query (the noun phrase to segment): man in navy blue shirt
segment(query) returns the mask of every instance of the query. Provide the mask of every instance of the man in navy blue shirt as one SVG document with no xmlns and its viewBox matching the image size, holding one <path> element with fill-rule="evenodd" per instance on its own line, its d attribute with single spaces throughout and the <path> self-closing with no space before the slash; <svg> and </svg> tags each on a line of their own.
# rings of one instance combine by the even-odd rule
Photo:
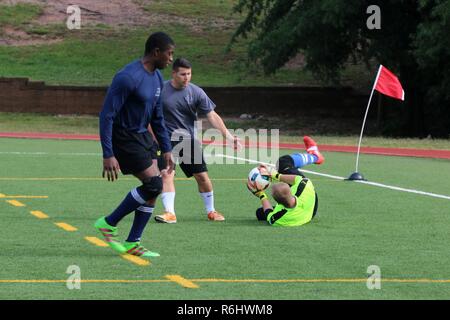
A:
<svg viewBox="0 0 450 320">
<path fill-rule="evenodd" d="M 142 185 L 130 191 L 122 202 L 111 214 L 96 221 L 95 226 L 102 234 L 106 242 L 114 249 L 120 253 L 127 253 L 138 256 L 147 257 L 159 256 L 157 252 L 152 252 L 140 245 L 140 240 L 145 227 L 151 217 L 156 199 L 162 190 L 162 182 L 156 159 L 157 144 L 148 130 L 150 125 L 166 162 L 166 168 L 169 173 L 173 170 L 173 162 L 170 139 L 164 121 L 160 95 L 163 87 L 163 79 L 160 70 L 172 63 L 175 44 L 169 36 L 161 31 L 151 35 L 146 42 L 144 57 L 134 61 L 126 66 L 116 74 L 108 90 L 100 116 L 100 136 L 103 153 L 103 177 L 107 177 L 108 181 L 114 181 L 118 179 L 118 173 L 131 174 L 141 181 Z M 134 221 L 127 240 L 122 244 L 118 239 L 117 224 L 127 215 L 135 210 Z"/>
</svg>

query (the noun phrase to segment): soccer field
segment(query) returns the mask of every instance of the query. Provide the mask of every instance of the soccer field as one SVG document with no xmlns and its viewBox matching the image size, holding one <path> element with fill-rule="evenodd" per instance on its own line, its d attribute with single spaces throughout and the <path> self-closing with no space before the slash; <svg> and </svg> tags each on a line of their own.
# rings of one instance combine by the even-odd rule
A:
<svg viewBox="0 0 450 320">
<path fill-rule="evenodd" d="M 194 181 L 186 178 L 178 170 L 176 204 L 178 223 L 173 225 L 159 224 L 152 219 L 145 232 L 142 245 L 160 253 L 161 257 L 146 260 L 120 256 L 101 242 L 93 224 L 98 217 L 109 214 L 130 189 L 138 185 L 136 178 L 121 176 L 114 184 L 101 178 L 102 166 L 100 144 L 94 141 L 4 139 L 0 140 L 0 202 L 2 242 L 0 277 L 0 299 L 294 299 L 450 299 L 450 198 L 450 160 L 361 155 L 360 170 L 368 180 L 384 184 L 377 186 L 344 181 L 331 177 L 307 173 L 314 183 L 320 199 L 317 218 L 305 226 L 290 228 L 275 228 L 256 220 L 254 212 L 260 202 L 248 192 L 245 185 L 247 174 L 254 164 L 211 164 L 209 168 L 215 191 L 216 209 L 224 214 L 227 220 L 222 223 L 208 222 Z M 308 166 L 307 170 L 346 178 L 354 169 L 354 154 L 324 153 L 326 160 L 322 166 Z M 66 281 L 71 275 L 65 272 L 71 266 L 77 266 L 81 273 L 80 289 L 68 289 Z M 368 286 L 369 266 L 376 266 L 381 271 L 381 288 L 370 290 Z M 130 214 L 118 227 L 123 240 L 127 235 L 132 219 Z M 412 189 L 432 193 L 428 195 L 408 192 Z M 161 213 L 161 203 L 158 199 L 156 214 Z M 404 189 L 395 191 L 385 186 L 396 186 Z M 280 150 L 288 154 L 294 150 Z M 432 194 L 447 196 L 439 198 Z"/>
</svg>

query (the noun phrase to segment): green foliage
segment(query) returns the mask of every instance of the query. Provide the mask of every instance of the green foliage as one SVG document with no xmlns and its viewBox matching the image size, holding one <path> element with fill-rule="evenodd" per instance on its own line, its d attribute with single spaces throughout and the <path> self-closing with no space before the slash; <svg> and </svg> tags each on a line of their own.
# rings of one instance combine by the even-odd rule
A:
<svg viewBox="0 0 450 320">
<path fill-rule="evenodd" d="M 183 25 L 173 24 L 169 25 L 160 25 L 156 28 L 146 29 L 112 29 L 99 26 L 89 28 L 85 27 L 78 31 L 71 31 L 56 25 L 49 25 L 30 29 L 29 33 L 36 33 L 63 36 L 63 41 L 51 44 L 31 46 L 0 46 L 0 76 L 9 77 L 29 77 L 35 80 L 43 80 L 50 84 L 97 85 L 109 85 L 114 74 L 126 64 L 142 55 L 143 47 L 149 33 L 163 29 L 171 35 L 177 44 L 175 57 L 183 56 L 191 60 L 194 66 L 193 81 L 200 85 L 218 86 L 231 85 L 266 85 L 299 83 L 308 84 L 317 83 L 310 74 L 296 70 L 283 70 L 275 75 L 268 77 L 259 71 L 248 72 L 243 63 L 241 68 L 240 63 L 245 60 L 245 51 L 242 45 L 236 46 L 232 52 L 226 53 L 224 49 L 230 36 L 229 32 L 217 31 L 200 34 L 194 33 Z M 165 78 L 170 77 L 170 69 L 165 69 L 164 74 Z"/>
<path fill-rule="evenodd" d="M 347 63 L 352 60 L 365 63 L 375 73 L 375 64 L 381 63 L 400 76 L 406 92 L 406 107 L 386 123 L 394 129 L 390 133 L 397 134 L 424 136 L 429 135 L 448 137 L 450 125 L 450 50 L 448 33 L 450 29 L 450 0 L 408 1 L 384 1 L 379 4 L 381 11 L 381 29 L 370 30 L 365 23 L 369 16 L 365 11 L 373 1 L 343 0 L 306 1 L 286 0 L 240 0 L 234 9 L 238 12 L 245 13 L 246 17 L 235 32 L 231 40 L 232 45 L 240 38 L 251 37 L 248 56 L 250 60 L 262 65 L 267 74 L 274 73 L 299 52 L 305 55 L 307 68 L 324 81 L 338 82 Z"/>
<path fill-rule="evenodd" d="M 438 132 L 443 136 L 450 123 L 450 107 L 449 103 L 450 99 L 450 38 L 449 34 L 450 30 L 450 1 L 443 1 L 431 8 L 431 12 L 426 19 L 419 24 L 417 35 L 414 41 L 415 48 L 414 55 L 417 59 L 418 67 L 428 86 L 426 97 L 430 107 L 425 110 L 425 116 L 434 122 L 432 122 L 433 130 Z M 421 1 L 421 11 L 426 11 L 430 12 L 430 5 L 435 1 Z M 448 103 L 441 103 L 446 100 Z"/>
<path fill-rule="evenodd" d="M 43 11 L 42 7 L 38 5 L 32 4 L 19 3 L 15 5 L 0 5 L 0 27 L 9 26 L 19 26 L 23 24 L 28 24 L 33 19 L 39 16 Z"/>
<path fill-rule="evenodd" d="M 200 19 L 204 18 L 217 17 L 227 19 L 231 19 L 231 15 L 233 6 L 236 2 L 236 0 L 217 0 L 213 1 L 209 0 L 158 0 L 152 1 L 148 4 L 141 3 L 139 0 L 135 0 L 138 4 L 145 5 L 144 10 L 151 12 L 155 12 L 184 17 L 194 17 Z"/>
</svg>

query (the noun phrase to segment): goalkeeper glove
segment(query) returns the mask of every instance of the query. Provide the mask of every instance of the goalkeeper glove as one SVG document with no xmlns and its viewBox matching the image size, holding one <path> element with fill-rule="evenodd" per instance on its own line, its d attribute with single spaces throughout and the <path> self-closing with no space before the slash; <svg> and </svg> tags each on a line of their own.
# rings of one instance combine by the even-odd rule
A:
<svg viewBox="0 0 450 320">
<path fill-rule="evenodd" d="M 274 168 L 272 167 L 268 167 L 264 165 L 259 165 L 259 167 L 258 167 L 262 175 L 266 175 L 269 176 L 272 181 L 280 181 L 281 174 Z"/>
<path fill-rule="evenodd" d="M 247 182 L 247 187 L 250 192 L 256 196 L 261 200 L 268 199 L 268 197 L 264 190 L 253 189 L 253 185 L 249 182 Z"/>
<path fill-rule="evenodd" d="M 264 190 L 259 190 L 261 191 L 258 191 L 254 193 L 256 197 L 257 196 L 260 200 L 268 199 L 268 197 L 266 193 L 265 194 Z"/>
</svg>

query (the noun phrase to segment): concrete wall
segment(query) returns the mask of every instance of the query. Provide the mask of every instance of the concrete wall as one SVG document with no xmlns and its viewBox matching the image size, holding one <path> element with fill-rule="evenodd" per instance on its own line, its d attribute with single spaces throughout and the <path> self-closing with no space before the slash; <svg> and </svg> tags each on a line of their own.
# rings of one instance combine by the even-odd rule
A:
<svg viewBox="0 0 450 320">
<path fill-rule="evenodd" d="M 239 115 L 244 113 L 253 114 L 288 116 L 298 116 L 304 114 L 311 116 L 339 118 L 356 118 L 361 119 L 369 96 L 355 93 L 351 88 L 289 87 L 204 87 L 204 89 L 217 106 L 217 111 L 223 115 Z M 96 115 L 100 112 L 107 89 L 106 87 L 58 86 L 47 85 L 43 82 L 30 81 L 26 78 L 0 78 L 0 112 L 23 112 L 61 114 L 87 114 Z"/>
</svg>

